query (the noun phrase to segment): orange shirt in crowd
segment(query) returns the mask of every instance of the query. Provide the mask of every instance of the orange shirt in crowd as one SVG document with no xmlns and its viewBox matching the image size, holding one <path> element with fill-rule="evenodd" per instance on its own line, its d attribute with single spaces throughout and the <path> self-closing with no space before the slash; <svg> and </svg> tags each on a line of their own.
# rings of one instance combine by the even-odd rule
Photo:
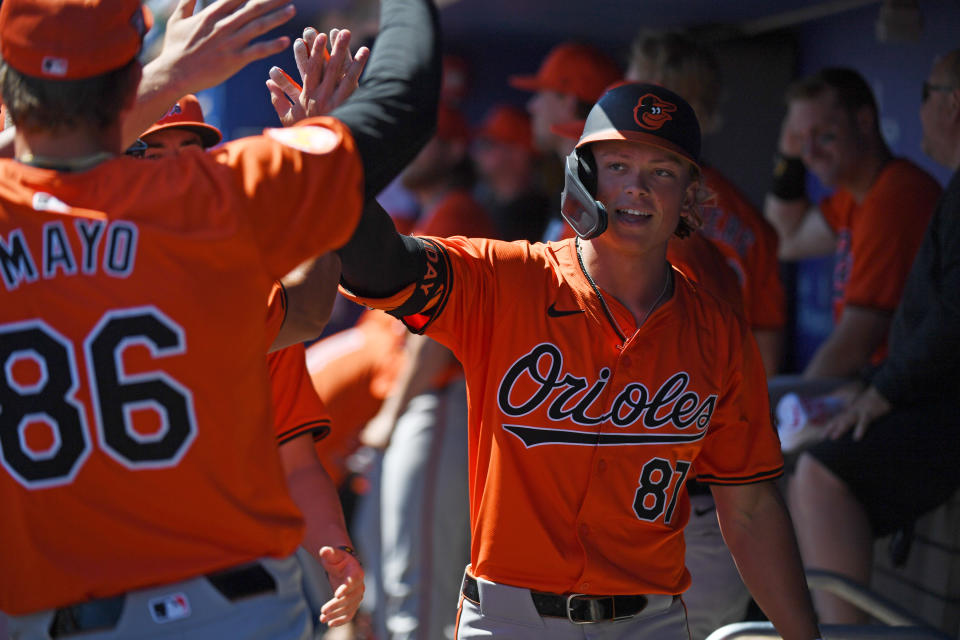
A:
<svg viewBox="0 0 960 640">
<path fill-rule="evenodd" d="M 703 166 L 703 179 L 710 196 L 701 206 L 702 225 L 701 230 L 725 256 L 739 278 L 746 317 L 752 329 L 780 329 L 786 325 L 785 291 L 779 274 L 778 243 L 776 232 L 760 213 L 732 183 L 713 167 Z"/>
<path fill-rule="evenodd" d="M 848 305 L 892 313 L 899 301 L 908 274 L 942 189 L 933 177 L 907 159 L 896 159 L 887 163 L 862 202 L 858 203 L 847 189 L 839 189 L 819 204 L 825 219 L 837 235 L 833 280 L 833 319 L 838 320 Z M 872 362 L 878 363 L 886 352 L 886 342 L 873 354 Z"/>
</svg>

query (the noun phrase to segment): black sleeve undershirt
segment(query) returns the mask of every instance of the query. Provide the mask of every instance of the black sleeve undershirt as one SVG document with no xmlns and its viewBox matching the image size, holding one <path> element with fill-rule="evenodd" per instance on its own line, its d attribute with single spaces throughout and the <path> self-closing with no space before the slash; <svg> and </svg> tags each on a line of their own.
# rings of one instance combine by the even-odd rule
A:
<svg viewBox="0 0 960 640">
<path fill-rule="evenodd" d="M 380 193 L 413 158 L 432 136 L 435 128 L 441 73 L 441 44 L 436 10 L 431 0 L 384 0 L 381 4 L 380 31 L 371 49 L 371 55 L 359 87 L 348 100 L 330 114 L 348 126 L 355 140 L 364 169 L 365 193 L 368 200 Z"/>
</svg>

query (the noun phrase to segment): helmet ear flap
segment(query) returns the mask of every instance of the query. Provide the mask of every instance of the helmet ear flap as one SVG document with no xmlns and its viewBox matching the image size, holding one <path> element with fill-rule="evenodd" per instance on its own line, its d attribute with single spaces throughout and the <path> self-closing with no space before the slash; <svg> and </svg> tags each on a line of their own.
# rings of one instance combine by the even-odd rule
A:
<svg viewBox="0 0 960 640">
<path fill-rule="evenodd" d="M 595 157 L 589 145 L 584 145 L 583 147 L 575 149 L 578 160 L 578 174 L 582 183 L 592 197 L 596 198 L 598 186 L 597 181 L 597 169 Z"/>
<path fill-rule="evenodd" d="M 564 187 L 561 197 L 561 214 L 579 236 L 585 239 L 596 237 L 605 231 L 608 221 L 604 205 L 596 199 L 597 185 L 597 173 L 595 160 L 592 152 L 587 148 L 580 148 L 571 152 L 564 161 Z"/>
</svg>

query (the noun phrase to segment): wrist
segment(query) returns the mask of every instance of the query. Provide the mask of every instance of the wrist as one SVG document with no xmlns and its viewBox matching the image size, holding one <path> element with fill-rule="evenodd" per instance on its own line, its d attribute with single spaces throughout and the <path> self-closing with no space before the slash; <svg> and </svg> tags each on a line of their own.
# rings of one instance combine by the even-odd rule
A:
<svg viewBox="0 0 960 640">
<path fill-rule="evenodd" d="M 362 565 L 358 554 L 355 548 L 349 545 L 337 545 L 335 548 L 351 555 L 356 559 L 358 563 Z"/>
<path fill-rule="evenodd" d="M 786 155 L 778 151 L 774 157 L 774 164 L 772 180 L 770 191 L 774 196 L 786 201 L 806 199 L 806 170 L 800 157 Z"/>
</svg>

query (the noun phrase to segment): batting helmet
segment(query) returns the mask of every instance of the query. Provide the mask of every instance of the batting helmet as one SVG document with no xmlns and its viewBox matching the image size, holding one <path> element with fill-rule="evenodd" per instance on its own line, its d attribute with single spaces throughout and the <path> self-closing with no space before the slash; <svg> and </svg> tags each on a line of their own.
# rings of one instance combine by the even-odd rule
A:
<svg viewBox="0 0 960 640">
<path fill-rule="evenodd" d="M 658 85 L 635 83 L 625 83 L 610 89 L 600 97 L 589 113 L 576 147 L 565 160 L 565 182 L 561 200 L 561 214 L 581 238 L 593 238 L 603 233 L 607 225 L 607 213 L 603 204 L 596 199 L 597 185 L 596 164 L 589 146 L 595 142 L 609 140 L 622 140 L 650 145 L 675 153 L 699 168 L 701 142 L 700 129 L 695 113 L 688 103 L 678 95 Z"/>
</svg>

